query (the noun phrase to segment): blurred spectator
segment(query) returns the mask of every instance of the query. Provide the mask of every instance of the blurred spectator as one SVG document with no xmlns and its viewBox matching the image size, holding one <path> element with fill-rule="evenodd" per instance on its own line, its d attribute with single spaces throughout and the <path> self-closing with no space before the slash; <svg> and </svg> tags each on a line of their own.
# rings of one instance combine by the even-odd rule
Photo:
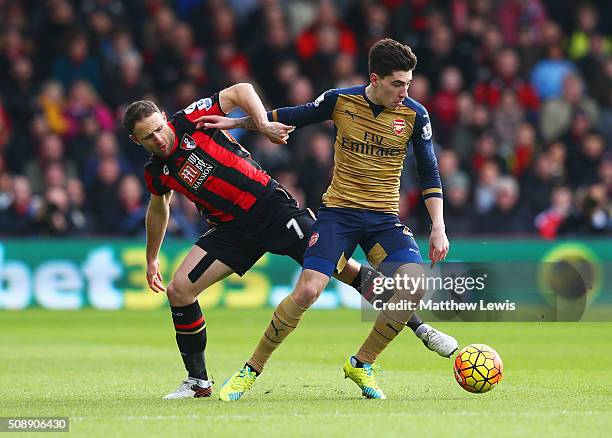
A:
<svg viewBox="0 0 612 438">
<path fill-rule="evenodd" d="M 70 211 L 69 209 L 70 220 L 74 228 L 74 234 L 78 234 L 83 235 L 91 232 L 93 228 L 93 220 L 86 205 L 86 199 L 85 188 L 82 182 L 75 178 L 67 180 L 66 188 L 70 204 Z"/>
<path fill-rule="evenodd" d="M 65 112 L 66 104 L 64 90 L 61 84 L 58 81 L 52 80 L 45 83 L 39 95 L 39 103 L 51 131 L 56 134 L 63 135 L 69 130 L 69 122 L 66 117 Z"/>
<path fill-rule="evenodd" d="M 32 233 L 36 230 L 34 225 L 37 211 L 36 201 L 33 196 L 30 184 L 27 178 L 23 176 L 14 176 L 12 183 L 12 193 L 11 197 L 12 201 L 6 209 L 0 211 L 0 229 L 3 234 L 24 236 Z"/>
<path fill-rule="evenodd" d="M 612 224 L 610 218 L 609 204 L 605 187 L 601 183 L 587 188 L 580 189 L 577 193 L 577 210 L 562 223 L 559 228 L 559 234 L 590 234 L 609 233 L 612 229 Z"/>
<path fill-rule="evenodd" d="M 557 235 L 560 225 L 570 216 L 572 205 L 572 192 L 568 187 L 562 186 L 554 189 L 551 196 L 550 207 L 537 215 L 535 219 L 535 225 L 540 235 L 541 236 L 546 239 L 554 239 Z"/>
<path fill-rule="evenodd" d="M 109 84 L 105 92 L 105 95 L 109 104 L 112 108 L 116 109 L 122 105 L 126 105 L 134 101 L 143 99 L 145 95 L 151 91 L 152 87 L 149 76 L 142 69 L 142 62 L 140 56 L 131 54 L 122 58 L 118 66 L 118 70 L 113 82 Z"/>
<path fill-rule="evenodd" d="M 418 73 L 414 73 L 408 92 L 410 97 L 424 105 L 428 109 L 430 106 L 430 88 L 429 81 L 426 76 Z"/>
<path fill-rule="evenodd" d="M 476 213 L 483 214 L 491 210 L 495 202 L 495 188 L 497 182 L 500 177 L 500 172 L 499 168 L 495 162 L 490 161 L 483 163 L 477 174 L 477 181 L 474 188 L 474 200 Z"/>
<path fill-rule="evenodd" d="M 43 194 L 46 187 L 44 179 L 47 172 L 47 168 L 54 164 L 60 164 L 68 175 L 70 177 L 76 177 L 78 173 L 75 164 L 64 158 L 64 147 L 61 139 L 58 135 L 50 134 L 44 138 L 37 151 L 37 155 L 29 160 L 25 167 L 25 174 L 28 178 L 31 184 L 33 192 L 37 194 Z"/>
<path fill-rule="evenodd" d="M 598 34 L 598 24 L 599 16 L 595 5 L 586 3 L 579 5 L 576 17 L 577 26 L 569 38 L 568 45 L 568 54 L 571 59 L 577 60 L 585 56 L 591 48 L 594 39 L 601 38 Z M 600 43 L 604 52 L 609 53 L 612 48 L 612 41 L 608 38 L 603 37 Z"/>
<path fill-rule="evenodd" d="M 39 11 L 42 22 L 38 30 L 36 38 L 37 55 L 38 59 L 37 66 L 44 76 L 50 76 L 53 72 L 53 67 L 60 54 L 65 51 L 65 44 L 70 32 L 72 32 L 77 24 L 77 15 L 71 1 L 65 0 L 50 0 L 45 2 L 40 2 L 43 10 Z"/>
<path fill-rule="evenodd" d="M 122 153 L 119 148 L 116 136 L 110 132 L 103 132 L 96 138 L 95 149 L 86 162 L 84 168 L 82 169 L 83 179 L 86 187 L 90 187 L 94 182 L 100 166 L 103 161 L 108 158 L 115 159 L 118 161 L 121 173 L 129 173 L 131 170 L 131 166 Z"/>
<path fill-rule="evenodd" d="M 459 117 L 457 125 L 452 135 L 451 148 L 457 152 L 462 162 L 467 165 L 471 164 L 470 159 L 474 145 L 481 136 L 490 128 L 491 122 L 491 116 L 485 105 L 474 105 L 472 97 L 462 95 L 458 101 Z"/>
<path fill-rule="evenodd" d="M 524 189 L 524 202 L 529 207 L 532 212 L 540 212 L 546 209 L 550 202 L 551 194 L 556 186 L 562 182 L 560 176 L 555 174 L 554 163 L 551 157 L 551 152 L 540 154 L 536 159 L 533 166 L 524 176 L 522 181 Z"/>
<path fill-rule="evenodd" d="M 592 125 L 597 122 L 598 110 L 596 103 L 591 99 L 584 95 L 584 89 L 583 84 L 580 78 L 572 74 L 568 74 L 563 81 L 563 93 L 561 97 L 549 100 L 544 105 L 542 109 L 540 123 L 540 130 L 545 141 L 553 141 L 565 135 L 569 129 L 572 121 L 572 117 L 579 113 L 585 114 L 590 120 Z"/>
<path fill-rule="evenodd" d="M 538 41 L 540 37 L 540 30 L 547 18 L 546 10 L 543 4 L 547 1 L 533 0 L 507 0 L 500 3 L 496 14 L 504 39 L 507 44 L 516 44 L 519 39 L 519 34 L 521 31 L 529 33 L 527 37 L 534 41 Z"/>
<path fill-rule="evenodd" d="M 547 57 L 536 64 L 532 72 L 531 79 L 532 84 L 536 90 L 540 99 L 547 100 L 561 97 L 562 93 L 563 85 L 566 76 L 575 71 L 575 67 L 572 62 L 564 58 L 563 49 L 559 46 L 555 45 L 547 48 Z"/>
<path fill-rule="evenodd" d="M 452 31 L 447 26 L 442 26 L 431 30 L 428 51 L 422 54 L 417 52 L 418 61 L 417 68 L 420 73 L 430 79 L 431 88 L 436 92 L 439 86 L 438 77 L 439 72 L 446 66 L 450 65 L 460 67 L 464 65 L 459 55 L 454 52 Z"/>
<path fill-rule="evenodd" d="M 51 187 L 46 190 L 42 204 L 38 214 L 37 223 L 37 227 L 40 233 L 44 235 L 61 236 L 69 235 L 74 233 L 75 228 L 70 215 L 70 202 L 68 194 L 63 187 Z"/>
<path fill-rule="evenodd" d="M 434 118 L 436 129 L 436 135 L 440 142 L 445 143 L 447 142 L 457 121 L 459 112 L 458 103 L 459 96 L 463 83 L 461 72 L 455 67 L 451 66 L 445 68 L 441 73 L 441 79 L 440 90 L 432 97 L 430 105 L 431 114 Z"/>
<path fill-rule="evenodd" d="M 277 171 L 288 166 L 290 162 L 290 156 L 289 152 L 285 146 L 272 143 L 268 138 L 260 134 L 256 134 L 253 140 L 250 141 L 251 148 L 250 150 L 254 160 L 258 162 L 261 166 L 261 167 L 274 176 Z"/>
<path fill-rule="evenodd" d="M 522 123 L 517 127 L 516 142 L 509 154 L 509 166 L 512 174 L 515 176 L 520 178 L 531 164 L 534 156 L 537 151 L 536 138 L 536 133 L 534 127 L 528 123 Z"/>
<path fill-rule="evenodd" d="M 206 231 L 207 227 L 206 223 L 193 203 L 185 197 L 181 196 L 172 196 L 170 206 L 171 214 L 167 228 L 167 234 L 177 237 L 185 238 L 191 240 L 195 239 Z"/>
<path fill-rule="evenodd" d="M 95 180 L 87 192 L 87 197 L 89 204 L 89 208 L 95 221 L 95 231 L 102 234 L 110 234 L 118 232 L 122 217 L 122 213 L 116 206 L 120 205 L 118 194 L 118 187 L 121 176 L 120 165 L 116 157 L 105 157 L 100 163 Z"/>
<path fill-rule="evenodd" d="M 34 116 L 38 107 L 36 96 L 37 89 L 37 85 L 32 62 L 29 58 L 21 57 L 13 61 L 10 69 L 8 79 L 8 85 L 2 92 L 2 102 L 4 107 L 5 115 L 8 119 L 11 132 L 16 133 L 27 132 L 30 121 Z M 9 147 L 9 156 L 7 160 L 13 168 L 20 170 L 33 149 L 25 137 L 21 135 L 12 135 Z"/>
<path fill-rule="evenodd" d="M 3 33 L 0 33 L 0 71 L 4 72 L 8 72 L 12 64 L 19 59 L 31 57 L 32 53 L 32 45 L 30 41 L 25 38 L 20 30 L 16 27 L 6 27 Z M 4 74 L 0 74 L 0 89 L 4 89 L 10 84 L 8 78 Z"/>
<path fill-rule="evenodd" d="M 339 17 L 334 2 L 327 0 L 322 0 L 319 4 L 317 12 L 317 16 L 313 23 L 300 33 L 296 40 L 296 48 L 298 56 L 305 65 L 310 66 L 311 61 L 315 61 L 315 67 L 311 69 L 310 74 L 320 71 L 325 58 L 329 56 L 331 50 L 351 55 L 355 55 L 357 51 L 357 45 L 355 37 L 352 31 Z"/>
<path fill-rule="evenodd" d="M 283 62 L 296 57 L 294 50 L 290 43 L 287 27 L 281 16 L 281 20 L 274 25 L 265 28 L 265 38 L 255 50 L 250 57 L 250 61 L 255 79 L 263 89 L 266 96 L 272 105 L 276 106 L 281 105 L 284 101 L 286 90 L 283 84 L 278 78 L 276 73 Z"/>
<path fill-rule="evenodd" d="M 94 86 L 97 90 L 101 90 L 101 70 L 98 60 L 90 53 L 90 49 L 86 33 L 79 31 L 67 35 L 65 53 L 59 56 L 56 60 L 53 67 L 53 76 L 59 80 L 65 88 L 69 89 L 76 80 L 85 80 Z"/>
<path fill-rule="evenodd" d="M 598 176 L 596 172 L 605 151 L 605 146 L 603 142 L 603 138 L 598 134 L 594 133 L 590 133 L 584 138 L 579 151 L 572 155 L 570 160 L 567 163 L 568 177 L 573 187 L 595 184 L 598 180 Z"/>
<path fill-rule="evenodd" d="M 471 165 L 474 171 L 478 172 L 485 163 L 490 162 L 494 162 L 501 171 L 505 173 L 507 169 L 506 161 L 500 153 L 498 143 L 494 136 L 490 133 L 485 133 L 476 142 L 471 159 Z"/>
<path fill-rule="evenodd" d="M 514 91 L 510 90 L 505 90 L 502 94 L 499 106 L 495 110 L 493 116 L 493 128 L 496 135 L 498 137 L 503 148 L 512 148 L 517 138 L 519 128 L 525 118 L 524 112 L 520 104 Z"/>
<path fill-rule="evenodd" d="M 445 197 L 444 215 L 445 217 L 446 230 L 449 235 L 466 234 L 473 232 L 476 217 L 472 208 L 469 202 L 470 187 L 469 180 L 464 174 L 456 173 L 447 179 L 444 185 Z"/>
<path fill-rule="evenodd" d="M 529 111 L 536 111 L 539 106 L 539 101 L 535 91 L 530 84 L 523 80 L 520 74 L 520 62 L 517 53 L 513 49 L 507 48 L 497 53 L 495 61 L 495 74 L 490 80 L 480 83 L 476 86 L 475 93 L 476 100 L 489 106 L 494 108 L 500 104 L 504 91 L 509 90 L 514 92 L 522 108 Z"/>
<path fill-rule="evenodd" d="M 145 221 L 146 207 L 142 201 L 142 188 L 139 180 L 135 175 L 127 174 L 120 180 L 118 191 L 119 189 L 118 197 L 120 202 L 119 207 L 123 216 L 118 226 L 118 230 L 121 234 L 134 236 L 143 234 Z"/>
<path fill-rule="evenodd" d="M 331 181 L 333 165 L 333 146 L 332 141 L 326 133 L 322 132 L 316 132 L 309 140 L 308 155 L 301 166 L 301 171 L 299 175 L 299 182 L 300 186 L 306 188 L 305 193 L 305 202 L 307 206 L 316 209 L 320 206 L 322 196 Z"/>
<path fill-rule="evenodd" d="M 474 224 L 477 231 L 485 233 L 501 233 L 510 234 L 525 233 L 531 231 L 534 227 L 531 216 L 525 208 L 519 203 L 519 186 L 517 182 L 514 178 L 507 176 L 503 176 L 498 179 L 495 184 L 495 204 L 492 209 L 480 217 Z"/>
</svg>

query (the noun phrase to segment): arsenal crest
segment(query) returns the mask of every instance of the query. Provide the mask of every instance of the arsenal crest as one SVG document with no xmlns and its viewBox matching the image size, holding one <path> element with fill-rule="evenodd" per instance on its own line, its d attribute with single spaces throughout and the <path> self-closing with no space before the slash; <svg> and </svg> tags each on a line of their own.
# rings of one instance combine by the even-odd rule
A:
<svg viewBox="0 0 612 438">
<path fill-rule="evenodd" d="M 181 141 L 180 147 L 185 150 L 192 150 L 196 148 L 196 143 L 194 139 L 189 135 L 188 134 L 184 134 Z"/>
<path fill-rule="evenodd" d="M 401 135 L 404 130 L 406 126 L 406 121 L 402 119 L 394 119 L 393 122 L 393 129 L 396 135 Z"/>
<path fill-rule="evenodd" d="M 319 233 L 316 232 L 311 235 L 311 236 L 308 243 L 308 247 L 312 247 L 317 242 L 319 237 Z"/>
</svg>

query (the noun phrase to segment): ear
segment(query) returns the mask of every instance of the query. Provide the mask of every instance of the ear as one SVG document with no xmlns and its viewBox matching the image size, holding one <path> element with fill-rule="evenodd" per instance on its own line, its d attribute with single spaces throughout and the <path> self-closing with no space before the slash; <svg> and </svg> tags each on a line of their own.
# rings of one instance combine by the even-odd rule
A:
<svg viewBox="0 0 612 438">
<path fill-rule="evenodd" d="M 378 86 L 378 82 L 380 78 L 379 77 L 376 73 L 370 73 L 370 83 L 374 86 L 372 87 L 376 87 Z"/>
<path fill-rule="evenodd" d="M 167 117 L 165 111 L 162 111 L 161 113 L 164 120 L 165 121 L 167 121 Z"/>
<path fill-rule="evenodd" d="M 130 134 L 129 137 L 131 141 L 138 145 L 141 145 L 135 136 Z"/>
</svg>

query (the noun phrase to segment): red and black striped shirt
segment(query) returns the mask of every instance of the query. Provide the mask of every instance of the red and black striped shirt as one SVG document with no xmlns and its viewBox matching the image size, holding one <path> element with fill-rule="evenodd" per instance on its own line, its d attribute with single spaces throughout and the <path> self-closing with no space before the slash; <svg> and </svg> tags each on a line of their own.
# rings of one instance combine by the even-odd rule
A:
<svg viewBox="0 0 612 438">
<path fill-rule="evenodd" d="M 147 187 L 152 194 L 159 196 L 171 190 L 178 191 L 194 202 L 202 214 L 206 214 L 213 222 L 228 222 L 248 212 L 259 198 L 268 192 L 271 185 L 271 178 L 250 156 L 249 152 L 245 149 L 227 132 L 216 129 L 196 130 L 194 120 L 204 115 L 225 115 L 220 107 L 218 93 L 209 98 L 201 99 L 175 114 L 169 124 L 175 135 L 175 141 L 170 155 L 166 159 L 152 155 L 146 164 L 144 174 Z"/>
</svg>

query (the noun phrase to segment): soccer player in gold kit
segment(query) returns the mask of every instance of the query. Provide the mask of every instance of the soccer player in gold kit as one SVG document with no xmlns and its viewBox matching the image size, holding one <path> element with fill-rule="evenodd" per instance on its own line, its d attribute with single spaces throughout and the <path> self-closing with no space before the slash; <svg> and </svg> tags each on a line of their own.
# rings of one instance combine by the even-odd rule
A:
<svg viewBox="0 0 612 438">
<path fill-rule="evenodd" d="M 303 270 L 293 292 L 276 307 L 271 321 L 253 354 L 246 364 L 226 381 L 220 390 L 220 399 L 228 401 L 238 400 L 252 385 L 272 353 L 296 327 L 305 311 L 314 303 L 324 289 L 333 273 L 342 271 L 358 244 L 362 247 L 371 265 L 387 276 L 419 276 L 423 275 L 421 254 L 410 230 L 398 219 L 400 177 L 408 146 L 412 143 L 423 198 L 432 222 L 429 243 L 429 257 L 432 264 L 445 259 L 449 248 L 443 217 L 442 189 L 436 159 L 431 141 L 432 131 L 428 113 L 422 105 L 408 96 L 408 90 L 417 59 L 409 47 L 391 39 L 383 39 L 375 44 L 369 51 L 370 84 L 327 91 L 311 103 L 272 111 L 269 116 L 272 120 L 299 127 L 332 119 L 336 128 L 334 170 L 331 184 L 323 197 L 323 203 L 311 232 L 304 258 Z M 361 389 L 363 396 L 382 400 L 386 396 L 376 383 L 374 362 L 379 355 L 402 330 L 414 312 L 400 303 L 407 301 L 417 302 L 424 291 L 397 288 L 389 301 L 400 305 L 388 306 L 380 312 L 372 330 L 356 354 L 348 358 L 344 366 L 345 376 L 352 379 Z M 204 126 L 225 129 L 237 127 L 253 128 L 250 119 L 227 119 L 219 117 L 203 118 Z"/>
</svg>

